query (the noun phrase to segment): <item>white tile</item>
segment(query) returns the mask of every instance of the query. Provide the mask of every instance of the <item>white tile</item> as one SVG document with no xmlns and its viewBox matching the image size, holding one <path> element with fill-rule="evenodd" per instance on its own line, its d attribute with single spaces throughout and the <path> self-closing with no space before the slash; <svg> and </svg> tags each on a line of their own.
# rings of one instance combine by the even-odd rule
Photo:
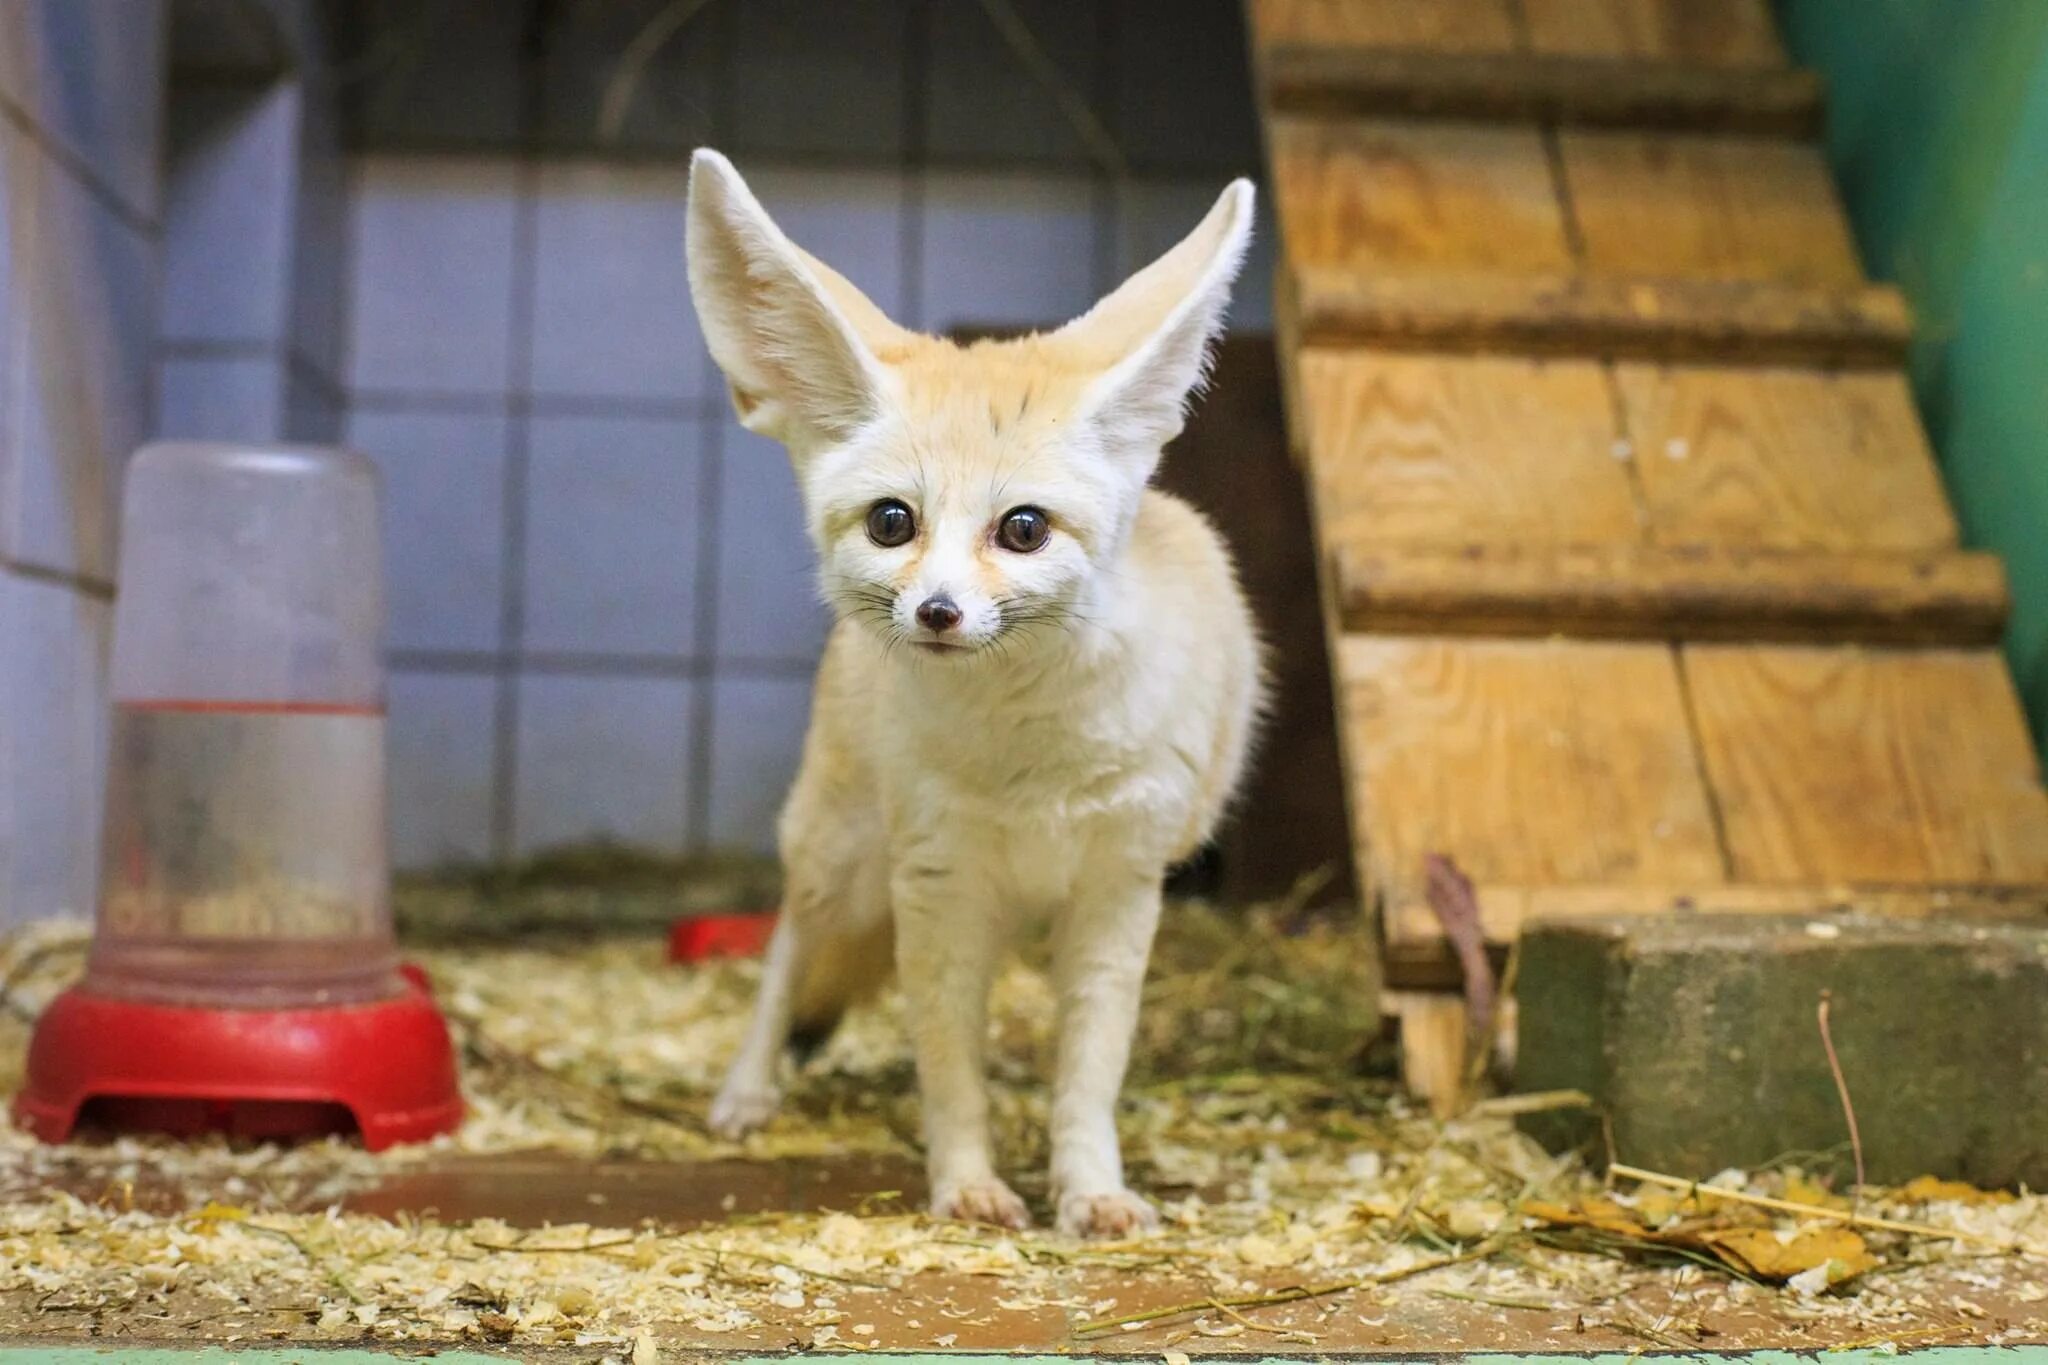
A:
<svg viewBox="0 0 2048 1365">
<path fill-rule="evenodd" d="M 165 90 L 166 14 L 163 0 L 9 0 L 0 7 L 0 87 L 53 138 L 79 159 L 135 213 L 152 219 L 158 213 L 162 123 Z"/>
<path fill-rule="evenodd" d="M 779 444 L 746 432 L 732 422 L 724 429 L 715 534 L 718 539 L 717 655 L 719 659 L 812 663 L 820 654 L 832 619 L 821 602 L 817 584 L 816 556 L 805 530 L 801 501 L 787 454 Z"/>
<path fill-rule="evenodd" d="M 27 289 L 16 278 L 16 258 L 25 254 L 34 236 L 31 209 L 35 202 L 40 159 L 29 139 L 0 117 L 0 560 L 13 555 L 20 480 L 21 413 L 28 374 L 25 360 L 28 331 Z"/>
<path fill-rule="evenodd" d="M 698 543 L 704 514 L 698 500 L 705 466 L 702 450 L 709 419 L 668 420 L 551 416 L 532 419 L 527 501 L 524 649 L 599 652 L 678 657 L 691 653 L 696 641 Z"/>
<path fill-rule="evenodd" d="M 851 281 L 890 316 L 908 321 L 904 253 L 906 178 L 900 173 L 764 167 L 742 169 L 758 199 L 790 238 Z"/>
<path fill-rule="evenodd" d="M 164 208 L 164 336 L 176 340 L 279 342 L 283 334 L 288 282 L 288 244 L 297 176 L 299 97 L 293 85 L 277 84 L 257 91 L 233 87 L 183 90 L 172 104 Z"/>
<path fill-rule="evenodd" d="M 17 423 L 8 434 L 13 447 L 8 487 L 0 496 L 0 545 L 17 560 L 65 573 L 110 579 L 114 571 L 115 526 L 121 471 L 148 431 L 157 301 L 154 245 L 48 155 L 32 149 L 26 157 L 8 154 L 10 200 L 20 182 L 28 203 L 15 205 L 14 223 L 29 222 L 29 239 L 14 243 L 18 272 L 10 283 L 22 329 L 15 334 Z"/>
<path fill-rule="evenodd" d="M 1003 164 L 1024 161 L 1089 169 L 1087 147 L 1044 84 L 1027 68 L 978 3 L 938 3 L 929 8 L 931 64 L 925 93 L 925 142 L 931 157 L 942 160 Z M 1101 57 L 1097 36 L 1101 6 L 1063 0 L 1013 0 L 1016 13 L 1066 82 L 1092 102 Z"/>
<path fill-rule="evenodd" d="M 107 604 L 60 585 L 25 579 L 0 570 L 0 677 L 0 925 L 61 914 L 90 915 L 96 883 L 104 725 Z"/>
<path fill-rule="evenodd" d="M 520 680 L 516 830 L 517 850 L 524 854 L 567 843 L 607 840 L 668 853 L 682 852 L 686 839 L 686 793 L 692 743 L 695 682 L 679 678 L 556 676 L 527 673 Z"/>
<path fill-rule="evenodd" d="M 250 357 L 173 357 L 160 362 L 157 433 L 160 438 L 260 442 L 285 438 L 287 383 L 284 364 L 273 355 Z"/>
<path fill-rule="evenodd" d="M 359 390 L 504 394 L 509 387 L 517 170 L 509 161 L 386 156 L 361 159 L 352 183 L 351 337 L 349 383 Z"/>
<path fill-rule="evenodd" d="M 388 760 L 390 803 L 390 848 L 395 869 L 429 870 L 455 864 L 484 862 L 490 860 L 494 785 L 495 717 L 499 681 L 491 674 L 395 671 L 388 685 Z"/>
<path fill-rule="evenodd" d="M 701 398 L 706 394 L 709 366 L 689 294 L 684 251 L 686 173 L 678 167 L 629 167 L 576 163 L 547 167 L 541 177 L 536 233 L 533 387 L 536 393 L 684 400 Z"/>
<path fill-rule="evenodd" d="M 382 479 L 388 646 L 395 649 L 496 650 L 501 646 L 504 521 L 504 483 L 508 436 L 507 420 L 498 415 L 357 409 L 349 414 L 346 443 L 376 460 Z"/>
<path fill-rule="evenodd" d="M 815 0 L 749 0 L 736 9 L 733 57 L 733 127 L 730 146 L 735 153 L 892 156 L 903 150 L 905 85 L 902 66 L 910 15 L 904 0 L 864 0 L 857 4 L 822 4 Z"/>
<path fill-rule="evenodd" d="M 1116 270 L 1119 281 L 1144 267 L 1192 231 L 1212 207 L 1228 181 L 1220 175 L 1166 179 L 1143 179 L 1124 182 L 1119 188 Z M 1235 285 L 1228 320 L 1233 331 L 1271 331 L 1276 242 L 1274 222 L 1262 186 L 1256 208 L 1253 239 Z"/>
<path fill-rule="evenodd" d="M 297 162 L 297 198 L 291 243 L 289 340 L 299 354 L 331 381 L 340 383 L 348 335 L 349 189 L 348 165 L 341 142 L 340 117 L 332 90 L 302 85 Z"/>
<path fill-rule="evenodd" d="M 1095 220 L 1092 184 L 1083 178 L 931 172 L 926 178 L 922 281 L 923 321 L 927 330 L 944 331 L 963 326 L 1036 326 L 1063 323 L 1092 304 Z"/>
<path fill-rule="evenodd" d="M 764 676 L 723 672 L 713 684 L 708 843 L 714 848 L 759 853 L 776 852 L 776 820 L 798 768 L 809 719 L 813 682 L 809 677 Z"/>
</svg>

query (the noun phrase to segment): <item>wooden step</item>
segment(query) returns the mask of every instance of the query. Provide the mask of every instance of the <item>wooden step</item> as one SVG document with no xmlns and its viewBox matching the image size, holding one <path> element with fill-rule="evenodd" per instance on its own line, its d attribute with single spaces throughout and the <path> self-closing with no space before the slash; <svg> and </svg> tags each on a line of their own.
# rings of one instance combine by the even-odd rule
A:
<svg viewBox="0 0 2048 1365">
<path fill-rule="evenodd" d="M 1531 903 L 1571 893 L 1608 912 L 1627 902 L 1655 908 L 1682 895 L 1703 904 L 1723 886 L 1779 888 L 1788 899 L 1840 887 L 2024 899 L 2048 884 L 2048 799 L 2003 658 L 1995 651 L 1517 641 L 1347 635 L 1337 649 L 1341 725 L 1362 884 L 1381 906 L 1390 943 L 1436 943 L 1438 935 L 1424 895 L 1423 855 L 1452 856 L 1480 888 L 1491 935 L 1509 939 Z"/>
<path fill-rule="evenodd" d="M 1680 656 L 1707 782 L 1713 792 L 1733 882 L 2010 885 L 2048 882 L 2048 802 L 2020 701 L 2002 655 L 1994 650 L 1925 650 L 1687 645 Z"/>
<path fill-rule="evenodd" d="M 1785 64 L 1767 0 L 1249 0 L 1251 27 L 1255 46 L 1299 43 L 1351 48 L 1389 48 L 1440 52 L 1557 55 L 1742 67 Z"/>
<path fill-rule="evenodd" d="M 1598 57 L 1476 53 L 1283 43 L 1264 50 L 1260 64 L 1265 103 L 1276 113 L 1299 116 L 1456 118 L 1508 122 L 1538 122 L 1569 126 L 1656 128 L 1748 133 L 1806 139 L 1817 137 L 1822 129 L 1824 82 L 1805 68 L 1705 66 L 1687 62 Z"/>
<path fill-rule="evenodd" d="M 1310 467 L 1318 532 L 1324 547 L 1641 545 L 1814 553 L 1924 555 L 1954 548 L 1958 533 L 1903 375 L 1892 373 L 1523 359 L 1514 357 L 1418 355 L 1356 349 L 1303 351 L 1290 368 L 1297 380 L 1293 418 Z"/>
<path fill-rule="evenodd" d="M 1321 119 L 1267 117 L 1274 192 L 1286 258 L 1299 270 L 1335 265 L 1367 277 L 1410 274 L 1563 274 L 1627 280 L 1749 281 L 1832 288 L 1854 287 L 1864 279 L 1846 219 L 1818 149 L 1786 140 L 1741 135 L 1582 129 L 1549 132 L 1531 127 L 1449 120 Z"/>
<path fill-rule="evenodd" d="M 1361 889 L 1383 907 L 1390 936 L 1400 907 L 1424 904 L 1424 856 L 1448 854 L 1478 886 L 1711 885 L 1728 880 L 1713 811 L 1695 748 L 1675 651 L 1660 644 L 1477 640 L 1347 635 L 1335 649 L 1339 719 Z"/>
<path fill-rule="evenodd" d="M 1666 361 L 1894 368 L 1903 364 L 1911 335 L 1912 316 L 1901 292 L 1890 286 L 1811 287 L 1767 282 L 1600 278 L 1555 274 L 1374 275 L 1350 268 L 1297 266 L 1280 279 L 1297 344 L 1304 347 L 1368 346 L 1412 351 L 1557 356 L 1589 356 Z"/>
<path fill-rule="evenodd" d="M 1952 552 L 1904 556 L 1888 554 L 1805 554 L 1708 547 L 1601 546 L 1436 548 L 1344 545 L 1335 550 L 1336 593 L 1343 628 L 1383 633 L 1732 641 L 1827 641 L 1873 644 L 1994 645 L 2000 638 L 2011 605 L 2002 562 L 1992 554 Z"/>
</svg>

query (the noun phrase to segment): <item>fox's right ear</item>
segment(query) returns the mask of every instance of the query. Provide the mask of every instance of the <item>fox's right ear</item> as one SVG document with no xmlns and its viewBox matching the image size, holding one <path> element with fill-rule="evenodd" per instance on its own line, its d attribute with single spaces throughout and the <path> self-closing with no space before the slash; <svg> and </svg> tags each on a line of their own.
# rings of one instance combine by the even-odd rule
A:
<svg viewBox="0 0 2048 1365">
<path fill-rule="evenodd" d="M 686 247 L 691 291 L 711 355 L 725 373 L 742 425 L 801 450 L 843 439 L 871 418 L 889 381 L 876 353 L 907 337 L 850 283 L 796 247 L 767 215 L 729 161 L 714 150 L 700 149 L 693 155 L 689 191 Z"/>
</svg>

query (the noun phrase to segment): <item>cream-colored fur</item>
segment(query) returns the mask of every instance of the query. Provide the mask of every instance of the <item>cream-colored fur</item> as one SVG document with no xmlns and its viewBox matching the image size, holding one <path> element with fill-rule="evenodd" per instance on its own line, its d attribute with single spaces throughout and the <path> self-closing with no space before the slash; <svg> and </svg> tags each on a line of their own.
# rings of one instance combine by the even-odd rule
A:
<svg viewBox="0 0 2048 1365">
<path fill-rule="evenodd" d="M 783 237 L 723 156 L 700 150 L 692 166 L 687 249 L 695 304 L 744 424 L 788 445 L 836 623 L 821 668 L 801 768 L 779 825 L 787 893 L 748 1036 L 712 1111 L 715 1127 L 735 1135 L 766 1121 L 780 1100 L 778 1066 L 789 1039 L 820 1033 L 896 968 L 910 999 L 934 1212 L 1021 1227 L 1028 1212 L 994 1169 L 982 1064 L 987 988 L 1009 937 L 1033 921 L 1050 922 L 1060 1015 L 1052 1119 L 1052 1185 L 1059 1228 L 1083 1235 L 1119 1235 L 1156 1222 L 1151 1206 L 1126 1188 L 1113 1120 L 1168 866 L 1196 850 L 1218 821 L 1243 768 L 1261 692 L 1259 647 L 1224 544 L 1197 512 L 1146 484 L 1197 387 L 1249 235 L 1253 192 L 1239 180 L 1188 238 L 1077 321 L 1050 334 L 963 346 L 900 329 L 849 283 Z M 891 548 L 870 532 L 870 511 L 884 499 L 902 503 L 915 536 Z M 997 539 L 1017 508 L 1038 509 L 1051 534 L 1026 552 Z"/>
</svg>

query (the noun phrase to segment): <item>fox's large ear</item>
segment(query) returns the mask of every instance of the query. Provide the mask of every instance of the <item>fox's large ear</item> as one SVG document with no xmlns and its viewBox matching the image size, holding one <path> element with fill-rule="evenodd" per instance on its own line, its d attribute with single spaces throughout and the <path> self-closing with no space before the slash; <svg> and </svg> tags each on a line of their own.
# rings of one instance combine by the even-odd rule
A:
<svg viewBox="0 0 2048 1365">
<path fill-rule="evenodd" d="M 1220 331 L 1231 288 L 1250 240 L 1254 193 L 1250 182 L 1241 178 L 1228 186 L 1202 222 L 1182 241 L 1055 335 L 1104 368 L 1084 403 L 1084 412 L 1096 422 L 1112 455 L 1141 461 L 1148 476 L 1161 447 L 1183 428 L 1188 401 L 1206 382 L 1212 338 Z"/>
<path fill-rule="evenodd" d="M 693 299 L 712 355 L 725 374 L 743 426 L 800 448 L 843 439 L 872 416 L 888 381 L 877 354 L 908 337 L 849 282 L 795 246 L 771 220 L 728 160 L 715 151 L 700 148 L 692 158 L 687 223 L 688 271 Z"/>
</svg>

